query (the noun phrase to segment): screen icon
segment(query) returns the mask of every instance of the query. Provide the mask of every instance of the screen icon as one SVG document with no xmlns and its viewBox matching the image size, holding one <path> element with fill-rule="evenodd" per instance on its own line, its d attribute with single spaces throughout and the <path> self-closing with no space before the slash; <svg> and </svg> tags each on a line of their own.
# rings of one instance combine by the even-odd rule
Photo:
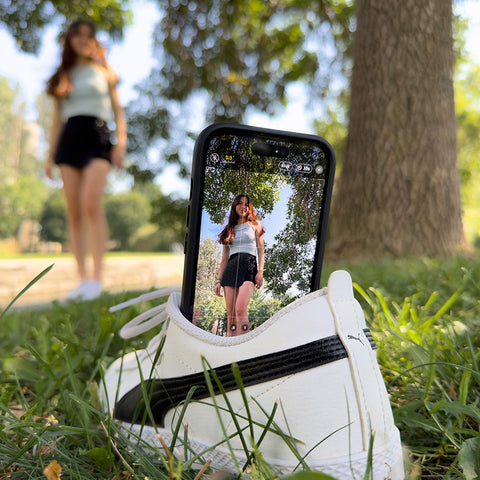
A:
<svg viewBox="0 0 480 480">
<path fill-rule="evenodd" d="M 290 171 L 291 167 L 292 167 L 292 163 L 288 161 L 280 161 L 278 165 L 280 170 L 289 171 Z"/>
<path fill-rule="evenodd" d="M 308 174 L 312 172 L 313 168 L 312 165 L 299 163 L 299 164 L 296 165 L 296 170 L 299 174 L 300 173 Z"/>
</svg>

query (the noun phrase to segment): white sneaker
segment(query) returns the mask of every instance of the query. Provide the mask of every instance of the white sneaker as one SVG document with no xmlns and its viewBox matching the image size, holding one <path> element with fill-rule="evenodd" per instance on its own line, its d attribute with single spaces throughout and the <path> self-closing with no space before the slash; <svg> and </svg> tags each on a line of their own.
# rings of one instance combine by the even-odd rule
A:
<svg viewBox="0 0 480 480">
<path fill-rule="evenodd" d="M 89 280 L 83 279 L 78 286 L 69 292 L 66 297 L 66 300 L 81 300 L 83 297 L 84 292 L 86 287 L 89 282 Z"/>
<path fill-rule="evenodd" d="M 86 283 L 81 298 L 84 300 L 92 300 L 97 298 L 101 295 L 102 291 L 102 286 L 100 282 L 96 280 L 91 280 Z"/>
<path fill-rule="evenodd" d="M 374 341 L 366 326 L 362 309 L 354 297 L 350 275 L 342 270 L 331 274 L 327 288 L 311 293 L 287 306 L 259 327 L 239 337 L 218 337 L 197 327 L 180 314 L 180 293 L 170 295 L 168 302 L 136 318 L 121 331 L 126 337 L 163 322 L 163 330 L 151 341 L 146 350 L 131 353 L 114 362 L 107 371 L 100 391 L 103 404 L 120 423 L 147 442 L 159 444 L 158 433 L 168 445 L 174 437 L 179 445 L 188 443 L 193 451 L 211 460 L 214 468 L 237 472 L 247 459 L 244 447 L 251 448 L 250 431 L 266 462 L 279 476 L 306 466 L 341 479 L 363 479 L 370 465 L 373 480 L 404 480 L 403 458 L 399 432 L 395 426 L 389 400 L 376 358 Z M 207 376 L 216 386 L 213 376 L 203 373 L 207 361 L 227 393 L 210 396 L 206 381 Z M 232 370 L 232 363 L 238 364 L 244 388 L 243 395 Z M 180 414 L 189 393 L 193 401 L 188 402 L 184 412 Z M 188 423 L 188 439 L 173 432 L 186 432 Z M 269 415 L 275 411 L 273 422 L 269 423 Z M 142 391 L 151 393 L 148 399 Z M 373 443 L 372 456 L 368 452 Z"/>
<path fill-rule="evenodd" d="M 70 292 L 66 297 L 66 301 L 71 301 L 92 300 L 98 298 L 102 292 L 102 287 L 100 282 L 95 280 L 82 280 L 78 286 Z"/>
</svg>

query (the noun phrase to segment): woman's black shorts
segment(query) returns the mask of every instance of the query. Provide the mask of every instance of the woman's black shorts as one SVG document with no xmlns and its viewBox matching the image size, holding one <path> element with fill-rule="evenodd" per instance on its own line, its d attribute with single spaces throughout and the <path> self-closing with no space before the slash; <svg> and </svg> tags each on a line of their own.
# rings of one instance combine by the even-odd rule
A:
<svg viewBox="0 0 480 480">
<path fill-rule="evenodd" d="M 252 281 L 255 285 L 255 277 L 258 271 L 256 257 L 247 253 L 242 252 L 231 255 L 225 268 L 221 281 L 221 286 L 238 287 L 242 285 L 246 281 Z"/>
<path fill-rule="evenodd" d="M 55 160 L 55 164 L 67 164 L 79 168 L 84 168 L 93 158 L 100 158 L 111 162 L 111 151 L 112 145 L 110 139 L 110 131 L 105 122 L 95 117 L 87 116 L 76 116 L 68 119 L 63 129 L 58 143 Z"/>
</svg>

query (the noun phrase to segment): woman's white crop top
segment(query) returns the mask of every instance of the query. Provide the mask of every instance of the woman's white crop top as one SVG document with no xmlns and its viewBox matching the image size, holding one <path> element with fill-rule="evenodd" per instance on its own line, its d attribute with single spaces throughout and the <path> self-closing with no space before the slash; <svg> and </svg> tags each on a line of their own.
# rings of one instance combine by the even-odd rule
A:
<svg viewBox="0 0 480 480">
<path fill-rule="evenodd" d="M 234 228 L 235 236 L 231 243 L 229 247 L 229 256 L 241 252 L 248 253 L 255 256 L 257 255 L 257 247 L 255 230 L 249 222 L 237 225 Z"/>
<path fill-rule="evenodd" d="M 108 122 L 111 118 L 112 108 L 108 82 L 106 77 L 101 70 L 101 67 L 93 65 L 74 66 L 70 71 L 73 89 L 66 98 L 61 100 L 61 106 L 62 116 L 64 120 L 78 115 L 92 116 Z"/>
</svg>

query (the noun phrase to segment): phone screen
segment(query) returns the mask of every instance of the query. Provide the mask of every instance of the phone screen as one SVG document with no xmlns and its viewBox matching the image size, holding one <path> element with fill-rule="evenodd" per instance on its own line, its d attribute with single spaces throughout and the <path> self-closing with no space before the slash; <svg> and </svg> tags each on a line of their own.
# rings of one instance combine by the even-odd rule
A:
<svg viewBox="0 0 480 480">
<path fill-rule="evenodd" d="M 192 322 L 201 328 L 218 335 L 227 336 L 244 333 L 259 326 L 279 310 L 297 298 L 317 289 L 319 285 L 333 170 L 333 153 L 329 144 L 306 138 L 286 138 L 280 135 L 241 132 L 219 133 L 208 139 L 203 149 L 204 178 L 201 199 L 201 210 L 193 305 Z M 232 314 L 240 320 L 232 327 Z M 247 318 L 245 322 L 245 304 Z"/>
</svg>

